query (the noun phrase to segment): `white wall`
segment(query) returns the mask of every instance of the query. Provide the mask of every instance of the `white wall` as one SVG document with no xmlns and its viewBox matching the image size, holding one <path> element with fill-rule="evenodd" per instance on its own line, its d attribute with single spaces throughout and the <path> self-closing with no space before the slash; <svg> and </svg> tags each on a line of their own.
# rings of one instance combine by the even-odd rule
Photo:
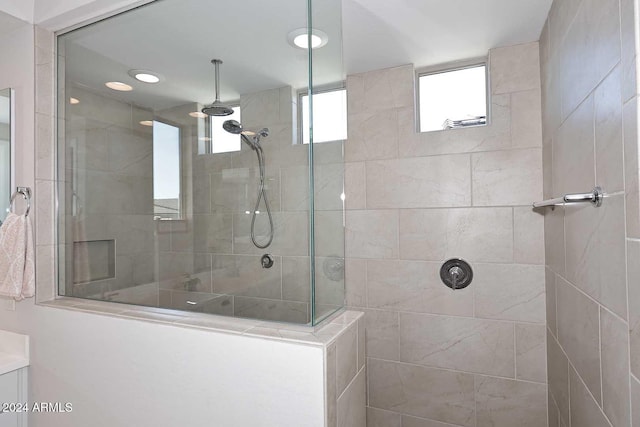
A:
<svg viewBox="0 0 640 427">
<path fill-rule="evenodd" d="M 15 139 L 16 147 L 16 185 L 33 187 L 34 183 L 33 176 L 34 142 L 34 46 L 34 38 L 33 25 L 25 23 L 12 31 L 0 35 L 0 89 L 11 88 L 15 89 L 15 129 L 16 135 Z M 6 5 L 0 4 L 0 9 Z"/>
<path fill-rule="evenodd" d="M 322 349 L 237 336 L 53 309 L 37 308 L 33 313 L 36 327 L 31 329 L 33 364 L 30 368 L 32 400 L 73 402 L 74 411 L 68 414 L 31 416 L 30 426 L 62 427 L 77 426 L 113 427 L 120 426 L 216 426 L 222 427 L 265 426 L 321 426 L 323 422 L 323 386 L 322 367 Z"/>
</svg>

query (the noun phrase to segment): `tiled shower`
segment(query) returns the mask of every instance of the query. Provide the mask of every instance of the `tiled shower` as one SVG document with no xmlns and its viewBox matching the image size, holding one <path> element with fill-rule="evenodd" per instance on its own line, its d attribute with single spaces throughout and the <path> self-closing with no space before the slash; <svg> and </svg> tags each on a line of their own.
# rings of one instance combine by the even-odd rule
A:
<svg viewBox="0 0 640 427">
<path fill-rule="evenodd" d="M 415 69 L 409 65 L 348 76 L 349 136 L 344 145 L 346 306 L 366 313 L 367 425 L 371 427 L 530 426 L 595 427 L 635 426 L 640 418 L 640 311 L 639 296 L 640 216 L 637 133 L 636 24 L 637 3 L 631 0 L 555 0 L 539 42 L 494 49 L 489 54 L 491 105 L 489 126 L 425 134 L 415 132 Z M 194 228 L 156 228 L 154 224 L 132 222 L 130 230 L 119 230 L 137 246 L 118 261 L 133 284 L 150 283 L 143 270 L 150 245 L 159 243 L 166 283 L 153 291 L 175 308 L 180 308 L 182 288 L 195 278 L 213 294 L 216 271 L 219 285 L 225 287 L 225 274 L 244 270 L 242 262 L 212 264 L 213 254 L 221 256 L 236 239 L 229 224 L 231 213 L 202 209 L 194 212 Z M 286 285 L 307 272 L 285 248 L 280 255 L 280 276 L 259 289 L 242 286 L 235 298 L 290 302 L 293 308 L 305 300 L 304 290 Z M 291 200 L 306 166 L 292 166 L 284 154 L 269 181 L 284 215 L 296 216 L 299 199 Z M 599 184 L 607 194 L 602 207 L 576 206 L 531 210 L 531 202 L 571 192 L 589 191 Z M 138 154 L 104 153 L 116 184 L 129 188 L 146 183 L 144 174 L 131 175 L 131 159 L 145 163 L 144 141 Z M 462 257 L 474 267 L 475 281 L 465 290 L 450 291 L 437 276 L 443 260 Z M 327 159 L 318 163 L 318 178 L 333 192 L 341 167 L 335 156 L 343 146 L 328 148 Z M 223 166 L 197 163 L 192 168 L 207 170 L 208 180 L 192 180 L 193 192 L 211 193 L 195 187 L 221 179 L 239 179 L 222 175 Z M 129 132 L 139 112 L 130 106 L 121 141 L 144 140 L 144 132 Z M 39 221 L 42 260 L 54 241 L 44 214 Z M 341 214 L 331 207 L 318 213 L 319 226 L 340 224 Z M 50 176 L 37 171 L 41 205 L 52 192 Z M 214 216 L 205 233 L 195 233 L 197 217 Z M 202 263 L 180 263 L 190 250 L 202 255 Z M 223 297 L 209 306 L 214 313 L 230 309 Z M 112 220 L 107 212 L 95 231 L 109 232 Z M 256 254 L 248 250 L 235 260 L 255 258 Z M 279 285 L 284 299 L 270 298 Z M 279 97 L 286 87 L 262 96 Z M 335 246 L 318 256 L 334 257 Z M 101 141 L 99 127 L 92 127 L 97 141 Z M 153 244 L 137 237 L 154 235 Z M 247 165 L 240 158 L 238 171 Z M 85 233 L 93 226 L 82 224 Z M 86 149 L 104 149 L 100 144 Z"/>
<path fill-rule="evenodd" d="M 368 384 L 368 426 L 428 425 L 436 422 L 462 426 L 540 426 L 546 424 L 546 384 L 543 214 L 531 210 L 530 203 L 542 197 L 542 150 L 538 43 L 534 43 L 492 50 L 489 55 L 491 90 L 491 121 L 490 126 L 421 134 L 415 133 L 414 67 L 408 66 L 348 76 L 350 138 L 345 146 L 346 207 L 347 305 L 366 312 Z M 453 291 L 443 285 L 439 276 L 440 266 L 446 259 L 460 257 L 471 263 L 475 276 L 469 288 Z"/>
</svg>

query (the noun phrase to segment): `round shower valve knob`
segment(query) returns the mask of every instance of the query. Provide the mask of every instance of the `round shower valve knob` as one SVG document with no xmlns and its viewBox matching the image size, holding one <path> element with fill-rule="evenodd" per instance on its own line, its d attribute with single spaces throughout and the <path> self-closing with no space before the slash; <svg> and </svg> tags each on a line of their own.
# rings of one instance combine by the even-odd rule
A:
<svg viewBox="0 0 640 427">
<path fill-rule="evenodd" d="M 466 288 L 471 282 L 473 278 L 473 272 L 470 265 L 465 261 L 461 259 L 450 259 L 443 264 L 440 270 L 440 275 L 441 279 L 445 285 L 454 290 Z"/>
<path fill-rule="evenodd" d="M 267 269 L 272 267 L 274 264 L 274 258 L 269 254 L 264 254 L 261 258 L 261 263 L 262 267 Z"/>
</svg>

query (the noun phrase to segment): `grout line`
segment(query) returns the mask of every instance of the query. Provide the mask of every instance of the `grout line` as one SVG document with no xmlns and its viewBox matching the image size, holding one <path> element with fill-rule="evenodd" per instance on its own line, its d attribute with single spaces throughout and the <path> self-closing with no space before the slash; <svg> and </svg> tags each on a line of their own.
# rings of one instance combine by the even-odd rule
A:
<svg viewBox="0 0 640 427">
<path fill-rule="evenodd" d="M 377 357 L 367 356 L 367 360 L 398 364 L 431 370 L 435 370 L 452 373 L 460 374 L 477 376 L 481 377 L 494 378 L 513 381 L 530 384 L 541 385 L 549 385 L 545 382 L 540 382 L 524 379 L 517 379 L 513 377 L 476 372 L 462 370 L 431 365 L 426 365 L 398 360 L 388 359 Z"/>
<path fill-rule="evenodd" d="M 603 381 L 603 372 L 602 349 L 602 311 L 600 307 L 598 307 L 598 347 L 599 355 L 600 385 L 600 409 L 604 412 L 604 402 Z"/>
<path fill-rule="evenodd" d="M 516 324 L 514 321 L 513 326 L 513 345 L 514 351 L 513 349 L 514 361 L 514 378 L 518 380 L 518 373 L 517 352 L 517 339 L 516 334 L 517 336 L 516 329 Z"/>
<path fill-rule="evenodd" d="M 628 321 L 620 316 L 594 298 L 568 280 L 564 276 L 558 275 L 560 277 L 575 290 L 577 291 L 592 302 L 598 305 L 598 307 L 603 309 L 615 317 L 622 322 L 628 325 L 629 323 Z M 556 300 L 556 311 L 558 305 Z"/>
</svg>

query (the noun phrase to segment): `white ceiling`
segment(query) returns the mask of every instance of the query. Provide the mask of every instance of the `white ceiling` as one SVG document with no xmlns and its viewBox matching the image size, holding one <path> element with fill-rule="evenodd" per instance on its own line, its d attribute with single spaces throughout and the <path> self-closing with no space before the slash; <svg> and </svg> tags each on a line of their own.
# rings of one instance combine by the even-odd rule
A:
<svg viewBox="0 0 640 427">
<path fill-rule="evenodd" d="M 158 110 L 187 102 L 210 103 L 213 99 L 213 68 L 209 62 L 214 56 L 222 59 L 221 77 L 223 101 L 238 99 L 239 94 L 286 85 L 302 88 L 306 86 L 307 62 L 305 51 L 293 48 L 286 41 L 287 32 L 306 25 L 305 0 L 247 0 L 222 3 L 205 0 L 159 0 L 150 5 L 70 34 L 66 50 L 68 79 L 74 83 L 114 94 L 103 87 L 105 81 L 118 80 L 135 85 L 134 92 L 116 95 L 126 100 Z M 343 0 L 314 0 L 314 27 L 329 33 L 329 43 L 314 53 L 314 84 L 324 84 L 341 80 L 348 74 L 411 63 L 421 67 L 486 55 L 491 48 L 538 40 L 552 0 Z M 161 73 L 166 80 L 154 86 L 134 82 L 126 73 L 131 68 L 146 68 Z M 344 52 L 337 41 L 344 37 Z M 342 26 L 339 16 L 342 9 Z"/>
<path fill-rule="evenodd" d="M 486 55 L 490 48 L 519 44 L 538 40 L 553 0 L 343 0 L 345 61 L 347 73 L 355 73 L 402 64 L 413 63 L 417 68 Z"/>
</svg>

